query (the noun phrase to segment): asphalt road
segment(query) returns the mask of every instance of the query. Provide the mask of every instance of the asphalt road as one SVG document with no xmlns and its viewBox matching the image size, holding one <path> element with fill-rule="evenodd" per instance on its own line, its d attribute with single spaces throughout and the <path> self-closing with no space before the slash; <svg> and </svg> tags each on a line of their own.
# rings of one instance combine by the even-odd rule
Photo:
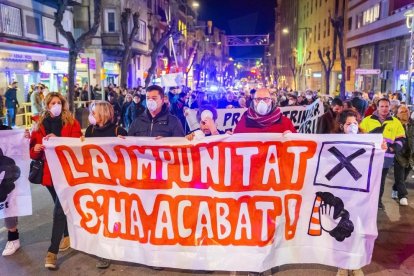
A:
<svg viewBox="0 0 414 276">
<path fill-rule="evenodd" d="M 198 275 L 193 271 L 171 270 L 156 271 L 141 265 L 122 262 L 115 262 L 106 270 L 95 269 L 96 257 L 80 252 L 71 249 L 60 254 L 58 260 L 59 269 L 55 271 L 50 271 L 44 268 L 44 258 L 48 248 L 52 225 L 52 217 L 53 203 L 50 195 L 44 187 L 37 185 L 32 185 L 32 192 L 34 208 L 33 215 L 20 218 L 19 230 L 22 247 L 12 256 L 4 257 L 0 256 L 0 276 L 47 275 L 177 275 Z M 414 275 L 414 179 L 409 176 L 409 206 L 400 206 L 390 198 L 392 170 L 388 176 L 384 197 L 385 211 L 378 211 L 378 225 L 379 235 L 375 245 L 372 263 L 362 269 L 366 275 Z M 285 265 L 266 273 L 266 275 L 319 275 L 336 275 L 336 268 L 316 264 L 314 265 Z M 3 220 L 0 220 L 0 250 L 2 251 L 7 240 L 7 232 L 4 226 Z M 229 275 L 229 272 L 214 272 L 214 275 Z M 244 275 L 247 273 L 237 273 L 237 275 Z"/>
</svg>

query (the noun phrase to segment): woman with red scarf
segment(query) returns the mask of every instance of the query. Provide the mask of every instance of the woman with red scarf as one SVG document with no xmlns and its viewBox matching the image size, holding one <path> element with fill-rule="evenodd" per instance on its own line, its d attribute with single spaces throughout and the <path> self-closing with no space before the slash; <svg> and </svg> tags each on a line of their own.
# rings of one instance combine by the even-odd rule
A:
<svg viewBox="0 0 414 276">
<path fill-rule="evenodd" d="M 276 103 L 272 101 L 269 90 L 265 88 L 256 91 L 254 98 L 248 110 L 243 115 L 235 128 L 234 133 L 290 133 L 288 132 L 296 133 L 296 129 L 290 119 L 282 115 L 280 108 L 277 107 Z"/>
</svg>

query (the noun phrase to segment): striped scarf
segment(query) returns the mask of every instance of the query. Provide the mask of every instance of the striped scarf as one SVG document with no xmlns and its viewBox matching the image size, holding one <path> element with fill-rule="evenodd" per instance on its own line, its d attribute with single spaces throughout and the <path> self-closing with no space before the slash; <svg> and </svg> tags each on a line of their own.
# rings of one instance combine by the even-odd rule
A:
<svg viewBox="0 0 414 276">
<path fill-rule="evenodd" d="M 266 115 L 260 115 L 256 113 L 253 106 L 251 106 L 247 111 L 247 126 L 254 127 L 267 127 L 279 121 L 282 115 L 280 108 L 277 107 L 273 109 Z"/>
</svg>

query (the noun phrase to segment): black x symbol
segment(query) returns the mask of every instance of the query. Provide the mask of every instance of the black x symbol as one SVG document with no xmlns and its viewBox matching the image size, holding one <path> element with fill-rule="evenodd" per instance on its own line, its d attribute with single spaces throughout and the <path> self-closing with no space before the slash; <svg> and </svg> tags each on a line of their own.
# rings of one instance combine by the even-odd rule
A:
<svg viewBox="0 0 414 276">
<path fill-rule="evenodd" d="M 352 154 L 350 156 L 346 157 L 335 147 L 331 147 L 331 148 L 327 150 L 332 153 L 340 162 L 329 172 L 327 173 L 325 177 L 329 180 L 330 180 L 338 173 L 344 168 L 349 172 L 354 179 L 355 180 L 357 180 L 362 177 L 361 173 L 352 165 L 351 161 L 357 157 L 365 153 L 367 151 L 364 149 L 360 149 Z"/>
</svg>

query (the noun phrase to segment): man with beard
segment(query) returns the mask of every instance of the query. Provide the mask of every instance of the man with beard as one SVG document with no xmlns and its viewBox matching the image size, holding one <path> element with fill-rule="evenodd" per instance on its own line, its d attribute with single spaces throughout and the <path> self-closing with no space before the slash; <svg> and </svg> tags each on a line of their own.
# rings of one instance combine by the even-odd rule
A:
<svg viewBox="0 0 414 276">
<path fill-rule="evenodd" d="M 249 108 L 243 115 L 235 128 L 234 133 L 290 133 L 288 132 L 296 133 L 296 130 L 291 120 L 282 114 L 280 109 L 271 98 L 270 92 L 267 88 L 263 88 L 256 91 L 252 102 Z"/>
<path fill-rule="evenodd" d="M 342 113 L 343 107 L 343 103 L 341 99 L 340 98 L 336 98 L 332 100 L 331 105 L 327 112 L 323 115 L 321 117 L 318 121 L 317 126 L 317 132 L 315 133 L 321 134 L 325 134 L 334 133 L 340 128 L 336 125 L 338 124 L 336 119 L 338 114 Z"/>
</svg>

